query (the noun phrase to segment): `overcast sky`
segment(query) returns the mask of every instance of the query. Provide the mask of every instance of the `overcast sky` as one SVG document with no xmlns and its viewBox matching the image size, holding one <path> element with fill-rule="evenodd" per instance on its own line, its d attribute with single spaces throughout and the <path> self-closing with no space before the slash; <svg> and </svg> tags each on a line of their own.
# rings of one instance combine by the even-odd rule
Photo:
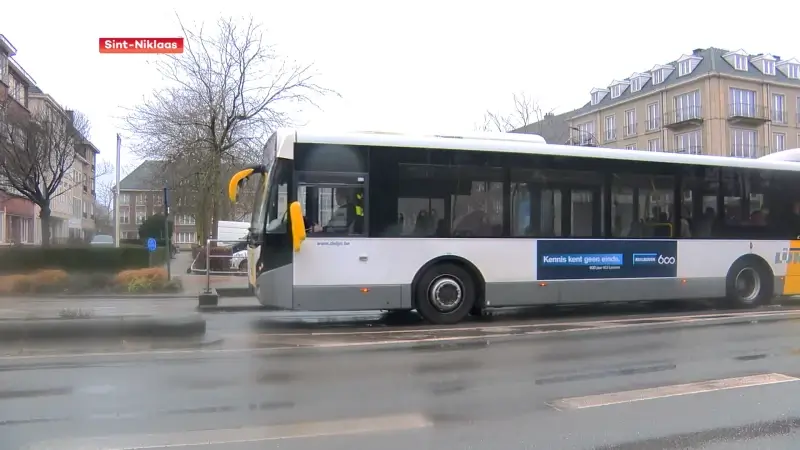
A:
<svg viewBox="0 0 800 450">
<path fill-rule="evenodd" d="M 8 2 L 0 15 L 0 30 L 18 49 L 16 60 L 33 76 L 39 87 L 65 106 L 85 112 L 92 122 L 92 139 L 104 159 L 114 161 L 115 138 L 125 106 L 134 105 L 163 82 L 143 55 L 101 55 L 98 51 L 98 37 L 168 37 L 180 35 L 175 12 L 187 23 L 213 23 L 220 15 L 253 16 L 267 27 L 269 39 L 283 55 L 307 63 L 315 63 L 323 85 L 339 92 L 342 97 L 320 99 L 321 111 L 309 110 L 296 120 L 310 125 L 351 130 L 471 131 L 486 109 L 500 111 L 511 108 L 512 93 L 526 91 L 545 108 L 567 111 L 588 102 L 590 89 L 673 60 L 695 48 L 711 46 L 777 54 L 785 59 L 800 56 L 795 23 L 800 4 L 783 0 L 771 3 L 769 8 L 782 14 L 753 14 L 754 3 L 740 4 L 681 0 L 661 1 L 488 1 L 390 2 L 360 1 L 267 1 L 141 0 L 111 4 L 28 0 Z M 139 162 L 123 148 L 123 173 Z"/>
</svg>

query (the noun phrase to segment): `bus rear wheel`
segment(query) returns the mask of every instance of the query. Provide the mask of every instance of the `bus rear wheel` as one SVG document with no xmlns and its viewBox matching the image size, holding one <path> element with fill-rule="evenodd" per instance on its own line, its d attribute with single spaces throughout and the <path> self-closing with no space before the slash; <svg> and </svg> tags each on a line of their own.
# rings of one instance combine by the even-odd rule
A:
<svg viewBox="0 0 800 450">
<path fill-rule="evenodd" d="M 463 320 L 472 310 L 476 300 L 475 282 L 470 274 L 462 268 L 456 265 L 448 263 L 434 265 L 425 271 L 415 287 L 415 305 L 418 313 L 428 322 L 443 325 L 454 324 Z"/>
</svg>

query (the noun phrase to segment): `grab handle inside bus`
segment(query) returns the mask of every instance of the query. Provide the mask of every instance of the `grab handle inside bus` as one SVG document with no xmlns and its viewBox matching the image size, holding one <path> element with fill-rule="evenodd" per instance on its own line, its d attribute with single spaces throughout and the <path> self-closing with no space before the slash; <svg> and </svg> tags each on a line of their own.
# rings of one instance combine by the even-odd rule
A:
<svg viewBox="0 0 800 450">
<path fill-rule="evenodd" d="M 306 230 L 301 206 L 299 202 L 295 201 L 289 205 L 289 215 L 291 227 L 293 247 L 295 252 L 299 252 L 302 243 L 306 238 Z"/>
</svg>

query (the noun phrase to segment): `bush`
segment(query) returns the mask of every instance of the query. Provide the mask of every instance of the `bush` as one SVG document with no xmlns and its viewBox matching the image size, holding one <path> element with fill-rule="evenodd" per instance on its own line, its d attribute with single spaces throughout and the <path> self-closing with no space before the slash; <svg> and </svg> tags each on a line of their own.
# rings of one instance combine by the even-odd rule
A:
<svg viewBox="0 0 800 450">
<path fill-rule="evenodd" d="M 69 284 L 69 276 L 64 270 L 50 270 L 42 270 L 26 274 L 18 274 L 14 275 L 0 276 L 0 294 L 15 294 L 48 293 L 63 292 Z"/>
<path fill-rule="evenodd" d="M 230 267 L 232 255 L 233 255 L 232 248 L 224 246 L 211 247 L 210 262 L 211 272 L 229 272 L 233 270 Z M 195 263 L 194 268 L 200 270 L 206 270 L 206 260 L 207 256 L 205 247 L 200 247 Z"/>
<path fill-rule="evenodd" d="M 143 247 L 126 246 L 117 248 L 111 247 L 8 247 L 0 249 L 0 274 L 28 273 L 32 271 L 47 269 L 58 269 L 70 272 L 81 271 L 117 272 L 123 270 L 149 267 L 151 258 L 147 249 Z M 165 255 L 153 256 L 154 265 L 166 261 Z"/>
<path fill-rule="evenodd" d="M 167 279 L 167 271 L 163 268 L 146 268 L 142 269 L 125 270 L 116 274 L 102 273 L 70 273 L 60 270 L 43 270 L 25 274 L 19 274 L 0 276 L 0 295 L 59 294 L 74 294 L 107 293 L 117 292 L 124 293 L 181 292 L 182 285 L 179 279 L 171 280 Z"/>
<path fill-rule="evenodd" d="M 169 280 L 166 269 L 162 268 L 149 268 L 147 269 L 129 270 L 123 271 L 116 275 L 115 280 L 115 287 L 119 290 L 131 293 L 138 293 L 158 291 L 161 292 L 167 291 L 174 292 L 181 290 L 181 285 L 179 280 Z"/>
</svg>

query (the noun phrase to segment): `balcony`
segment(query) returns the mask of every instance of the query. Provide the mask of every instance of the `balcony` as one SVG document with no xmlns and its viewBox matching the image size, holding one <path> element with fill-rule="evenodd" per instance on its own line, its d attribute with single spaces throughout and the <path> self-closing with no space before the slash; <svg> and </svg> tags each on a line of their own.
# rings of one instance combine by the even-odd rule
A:
<svg viewBox="0 0 800 450">
<path fill-rule="evenodd" d="M 656 131 L 660 129 L 661 127 L 661 118 L 659 117 L 653 117 L 655 118 L 650 118 L 646 120 L 646 126 L 645 131 L 647 132 Z"/>
<path fill-rule="evenodd" d="M 759 125 L 770 120 L 770 112 L 768 107 L 749 103 L 738 103 L 730 104 L 728 110 L 728 119 L 732 124 L 753 125 Z"/>
<path fill-rule="evenodd" d="M 698 126 L 703 123 L 702 108 L 699 106 L 694 106 L 692 107 L 686 107 L 666 112 L 664 115 L 664 127 L 675 130 L 685 128 Z"/>
<path fill-rule="evenodd" d="M 788 113 L 784 110 L 776 109 L 772 109 L 770 113 L 770 119 L 773 124 L 786 125 L 788 124 Z"/>
<path fill-rule="evenodd" d="M 773 152 L 769 147 L 753 145 L 733 145 L 731 147 L 729 156 L 733 157 L 742 158 L 759 158 Z"/>
<path fill-rule="evenodd" d="M 690 146 L 677 148 L 671 151 L 673 152 L 671 153 L 682 154 L 703 155 L 702 146 L 697 145 L 695 146 Z"/>
<path fill-rule="evenodd" d="M 623 134 L 625 138 L 630 137 L 636 136 L 637 134 L 637 123 L 632 123 L 624 125 L 623 130 Z"/>
</svg>

